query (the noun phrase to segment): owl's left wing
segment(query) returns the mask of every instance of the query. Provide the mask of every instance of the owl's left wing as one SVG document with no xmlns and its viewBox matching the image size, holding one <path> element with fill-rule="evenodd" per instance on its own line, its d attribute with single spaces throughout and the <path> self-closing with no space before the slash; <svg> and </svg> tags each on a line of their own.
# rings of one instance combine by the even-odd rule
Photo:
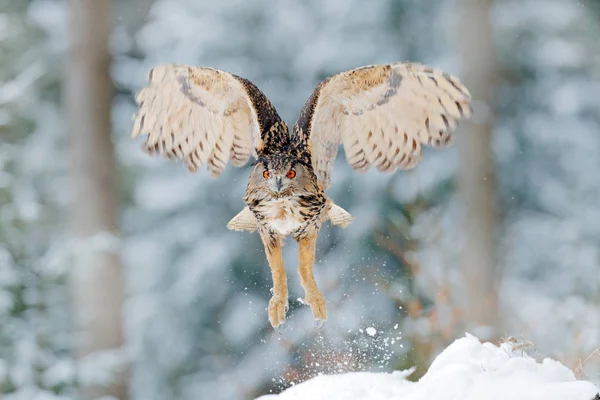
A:
<svg viewBox="0 0 600 400">
<path fill-rule="evenodd" d="M 439 70 L 415 63 L 396 63 L 394 64 L 366 66 L 338 74 L 321 82 L 306 103 L 294 128 L 295 140 L 306 142 L 311 153 L 312 166 L 324 189 L 330 186 L 330 172 L 340 144 L 343 144 L 347 160 L 355 170 L 368 170 L 372 164 L 380 171 L 414 168 L 421 157 L 421 144 L 428 144 L 434 147 L 443 147 L 450 144 L 459 119 L 471 117 L 470 94 L 458 79 Z"/>
</svg>

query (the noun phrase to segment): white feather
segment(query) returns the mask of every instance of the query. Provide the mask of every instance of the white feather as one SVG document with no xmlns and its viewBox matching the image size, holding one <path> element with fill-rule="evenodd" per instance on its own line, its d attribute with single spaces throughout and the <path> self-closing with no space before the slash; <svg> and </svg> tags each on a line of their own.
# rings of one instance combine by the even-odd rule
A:
<svg viewBox="0 0 600 400">
<path fill-rule="evenodd" d="M 213 175 L 219 175 L 231 159 L 235 166 L 243 165 L 261 144 L 259 123 L 256 110 L 242 82 L 230 73 L 210 68 L 171 64 L 156 66 L 150 73 L 149 85 L 141 90 L 136 96 L 139 109 L 136 114 L 132 133 L 133 137 L 147 133 L 146 149 L 151 152 L 158 152 L 166 156 L 178 158 L 187 161 L 190 170 L 195 171 L 202 165 L 206 166 Z"/>
<path fill-rule="evenodd" d="M 457 119 L 470 117 L 470 94 L 458 79 L 439 70 L 413 63 L 397 63 L 395 64 L 367 66 L 338 74 L 317 87 L 318 94 L 309 127 L 300 127 L 310 131 L 311 155 L 315 173 L 325 188 L 330 186 L 330 173 L 336 153 L 331 147 L 343 143 L 348 161 L 354 169 L 366 171 L 372 165 L 383 171 L 392 171 L 398 168 L 408 169 L 414 167 L 421 158 L 421 144 L 430 144 L 435 147 L 444 147 L 452 142 L 451 133 L 457 128 Z"/>
<path fill-rule="evenodd" d="M 298 203 L 291 199 L 287 198 L 283 198 L 279 199 L 266 201 L 264 205 L 262 205 L 261 210 L 265 216 L 265 220 L 271 229 L 283 235 L 288 235 L 297 229 L 305 222 L 298 213 L 295 213 L 291 210 L 298 210 L 299 207 Z"/>
</svg>

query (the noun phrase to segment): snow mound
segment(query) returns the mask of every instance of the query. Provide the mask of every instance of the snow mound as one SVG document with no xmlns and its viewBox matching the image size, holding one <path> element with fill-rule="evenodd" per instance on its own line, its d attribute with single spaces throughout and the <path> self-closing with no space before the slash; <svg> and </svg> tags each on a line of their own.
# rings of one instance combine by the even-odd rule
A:
<svg viewBox="0 0 600 400">
<path fill-rule="evenodd" d="M 550 359 L 544 359 L 541 363 L 521 351 L 515 350 L 509 342 L 498 347 L 490 343 L 483 343 L 467 333 L 466 337 L 457 340 L 447 348 L 435 359 L 427 373 L 417 382 L 410 382 L 405 379 L 412 371 L 398 371 L 391 373 L 358 372 L 336 375 L 323 375 L 289 388 L 280 394 L 263 396 L 256 400 L 298 400 L 302 399 L 319 400 L 449 400 L 453 399 L 472 400 L 594 400 L 598 394 L 598 388 L 590 382 L 576 380 L 572 371 L 560 363 Z"/>
</svg>

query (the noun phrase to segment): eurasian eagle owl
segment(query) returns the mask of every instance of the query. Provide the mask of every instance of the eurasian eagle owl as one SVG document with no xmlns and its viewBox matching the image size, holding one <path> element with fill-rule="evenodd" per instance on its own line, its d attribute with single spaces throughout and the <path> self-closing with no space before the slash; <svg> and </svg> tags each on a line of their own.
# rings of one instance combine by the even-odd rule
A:
<svg viewBox="0 0 600 400">
<path fill-rule="evenodd" d="M 216 69 L 173 64 L 158 66 L 149 73 L 149 84 L 136 95 L 138 106 L 132 135 L 148 134 L 145 147 L 149 152 L 184 160 L 192 173 L 204 165 L 213 176 L 218 176 L 229 162 L 238 167 L 243 166 L 253 155 L 255 159 L 244 198 L 246 207 L 228 223 L 228 229 L 258 231 L 264 245 L 273 280 L 273 295 L 268 304 L 268 319 L 277 332 L 284 323 L 288 304 L 288 293 L 281 246 L 283 236 L 290 235 L 299 242 L 299 274 L 305 293 L 305 303 L 310 306 L 318 326 L 326 319 L 326 304 L 313 276 L 317 236 L 323 223 L 328 220 L 345 228 L 352 220 L 351 215 L 326 197 L 332 166 L 340 144 L 344 146 L 346 159 L 354 170 L 365 171 L 374 165 L 380 172 L 414 168 L 420 159 L 422 144 L 440 148 L 449 145 L 458 121 L 471 115 L 470 94 L 457 78 L 435 69 L 412 62 L 361 67 L 332 76 L 319 84 L 305 104 L 291 133 L 270 102 L 256 86 L 244 78 Z"/>
</svg>

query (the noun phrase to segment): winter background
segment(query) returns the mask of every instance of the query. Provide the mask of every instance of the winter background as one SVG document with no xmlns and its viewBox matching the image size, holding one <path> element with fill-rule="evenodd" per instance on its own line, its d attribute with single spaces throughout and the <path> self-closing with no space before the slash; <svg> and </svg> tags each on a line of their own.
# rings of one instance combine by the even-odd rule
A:
<svg viewBox="0 0 600 400">
<path fill-rule="evenodd" d="M 379 0 L 275 1 L 133 0 L 112 1 L 110 76 L 114 86 L 111 118 L 117 189 L 92 195 L 118 203 L 118 227 L 81 238 L 71 233 L 77 201 L 74 175 L 82 171 L 72 155 L 64 82 L 73 76 L 67 59 L 73 31 L 67 14 L 75 1 L 43 0 L 0 0 L 0 399 L 79 399 L 84 387 L 120 385 L 115 392 L 137 400 L 192 399 L 249 399 L 278 392 L 318 375 L 362 371 L 388 372 L 416 367 L 410 379 L 422 377 L 436 355 L 467 331 L 494 343 L 508 342 L 537 359 L 551 357 L 571 369 L 577 378 L 600 384 L 600 290 L 600 15 L 600 4 L 594 0 L 481 0 L 479 7 L 489 7 L 489 22 L 493 37 L 493 102 L 475 101 L 475 123 L 490 128 L 494 184 L 485 186 L 496 203 L 493 251 L 466 245 L 465 196 L 458 185 L 470 124 L 459 127 L 456 146 L 442 152 L 427 150 L 417 169 L 392 175 L 352 173 L 341 155 L 336 162 L 330 196 L 357 218 L 347 230 L 325 228 L 319 240 L 315 275 L 328 303 L 328 321 L 320 331 L 313 329 L 310 309 L 302 304 L 300 283 L 294 272 L 297 260 L 296 245 L 290 241 L 284 252 L 290 287 L 290 308 L 285 335 L 279 337 L 268 324 L 266 310 L 272 280 L 258 235 L 228 231 L 224 225 L 240 210 L 249 169 L 228 167 L 221 179 L 212 179 L 204 172 L 192 175 L 180 164 L 146 156 L 129 136 L 134 110 L 133 95 L 145 82 L 148 70 L 157 63 L 172 62 L 214 66 L 248 78 L 264 91 L 290 126 L 317 83 L 326 76 L 361 65 L 406 60 L 432 64 L 469 81 L 463 73 L 482 59 L 465 49 L 464 8 L 479 4 L 472 0 Z M 77 351 L 82 333 L 76 326 L 74 309 L 92 311 L 103 307 L 121 322 L 122 340 L 86 355 Z M 72 276 L 85 268 L 85 256 L 96 252 L 115 252 L 118 275 L 97 285 L 124 290 L 104 303 L 89 299 Z M 493 259 L 483 277 L 492 288 L 485 315 L 495 316 L 483 322 L 468 318 L 475 303 L 468 291 L 485 284 L 462 264 L 469 251 Z"/>
</svg>

